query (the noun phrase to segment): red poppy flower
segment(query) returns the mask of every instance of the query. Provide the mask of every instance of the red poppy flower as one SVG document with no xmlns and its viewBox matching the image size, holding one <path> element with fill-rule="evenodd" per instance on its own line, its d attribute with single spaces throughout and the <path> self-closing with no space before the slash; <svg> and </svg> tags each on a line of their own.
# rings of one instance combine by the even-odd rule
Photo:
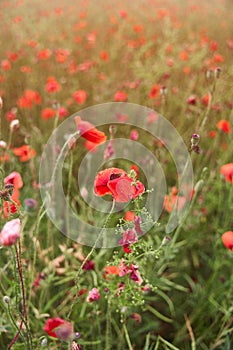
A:
<svg viewBox="0 0 233 350">
<path fill-rule="evenodd" d="M 7 176 L 4 180 L 4 184 L 13 184 L 15 189 L 18 189 L 22 188 L 23 184 L 22 178 L 20 174 L 17 172 L 13 172 Z"/>
<path fill-rule="evenodd" d="M 42 120 L 43 119 L 45 120 L 55 117 L 56 113 L 54 109 L 47 107 L 49 108 L 44 108 L 41 113 Z"/>
<path fill-rule="evenodd" d="M 222 241 L 226 248 L 232 251 L 233 251 L 233 231 L 229 231 L 225 232 L 222 236 Z"/>
<path fill-rule="evenodd" d="M 12 194 L 11 198 L 16 204 L 5 201 L 4 202 L 3 206 L 4 212 L 3 214 L 4 218 L 8 218 L 9 215 L 12 215 L 16 213 L 20 207 L 20 200 L 19 202 L 17 193 L 19 193 L 18 191 L 14 191 L 13 196 Z M 14 197 L 14 193 L 16 194 Z M 16 206 L 17 204 L 17 208 Z"/>
<path fill-rule="evenodd" d="M 160 85 L 156 84 L 154 85 L 153 85 L 151 90 L 149 96 L 151 99 L 156 98 L 160 93 Z"/>
<path fill-rule="evenodd" d="M 230 124 L 227 120 L 223 119 L 219 121 L 218 121 L 217 125 L 216 125 L 218 129 L 224 132 L 225 133 L 230 133 L 231 129 Z"/>
<path fill-rule="evenodd" d="M 57 80 L 53 77 L 48 77 L 46 85 L 46 91 L 49 93 L 54 93 L 60 91 L 61 87 L 61 86 Z"/>
<path fill-rule="evenodd" d="M 129 221 L 133 221 L 135 216 L 134 212 L 132 211 L 127 211 L 124 216 L 124 220 Z"/>
<path fill-rule="evenodd" d="M 41 98 L 38 92 L 33 90 L 26 90 L 22 96 L 18 99 L 18 106 L 21 108 L 32 108 L 34 104 L 38 105 L 41 104 Z"/>
<path fill-rule="evenodd" d="M 123 175 L 127 176 L 127 174 L 124 170 L 117 168 L 108 168 L 98 173 L 95 179 L 94 187 L 94 191 L 97 196 L 103 196 L 107 194 L 111 194 L 111 192 L 107 185 L 109 181 L 113 180 L 115 178 L 119 177 Z"/>
<path fill-rule="evenodd" d="M 67 49 L 59 49 L 55 51 L 55 58 L 58 63 L 62 63 L 66 62 L 69 55 L 70 55 L 70 51 Z"/>
<path fill-rule="evenodd" d="M 47 60 L 51 55 L 51 51 L 48 49 L 44 49 L 40 50 L 37 54 L 37 58 L 41 60 Z"/>
<path fill-rule="evenodd" d="M 176 195 L 178 194 L 178 190 L 176 187 L 172 187 L 171 192 L 169 195 L 165 195 L 164 202 L 164 206 L 165 210 L 169 213 L 171 213 L 174 208 L 177 208 L 177 211 L 181 211 L 186 201 L 185 197 Z"/>
<path fill-rule="evenodd" d="M 76 90 L 78 91 L 74 92 L 73 97 L 76 103 L 78 104 L 82 104 L 86 101 L 87 95 L 86 91 L 82 90 Z"/>
<path fill-rule="evenodd" d="M 114 275 L 118 275 L 119 273 L 119 267 L 117 266 L 106 266 L 105 265 L 104 270 L 106 274 Z"/>
<path fill-rule="evenodd" d="M 1 66 L 3 70 L 8 71 L 11 69 L 11 64 L 9 60 L 6 59 L 2 60 L 1 65 Z"/>
<path fill-rule="evenodd" d="M 43 329 L 48 335 L 52 337 L 57 338 L 64 340 L 68 340 L 73 338 L 74 337 L 74 333 L 72 324 L 60 318 L 51 318 L 47 320 Z"/>
<path fill-rule="evenodd" d="M 99 172 L 95 178 L 94 189 L 95 194 L 99 196 L 103 196 L 107 194 L 111 194 L 116 202 L 128 202 L 132 199 L 134 199 L 145 191 L 144 185 L 139 181 L 134 182 L 133 179 L 128 176 L 124 170 L 117 168 L 110 168 Z"/>
<path fill-rule="evenodd" d="M 123 102 L 127 100 L 127 94 L 123 91 L 117 91 L 114 96 L 114 101 L 119 102 Z"/>
<path fill-rule="evenodd" d="M 223 165 L 220 170 L 220 174 L 222 174 L 225 178 L 226 181 L 230 183 L 233 183 L 233 163 L 230 163 Z"/>
<path fill-rule="evenodd" d="M 28 145 L 24 145 L 18 148 L 15 148 L 14 147 L 13 152 L 15 155 L 20 157 L 20 161 L 23 162 L 25 162 L 34 157 L 36 154 L 35 150 L 33 149 Z"/>
<path fill-rule="evenodd" d="M 78 116 L 77 115 L 74 119 L 78 130 L 80 131 L 82 137 L 89 141 L 94 143 L 96 144 L 100 144 L 106 141 L 106 137 L 105 133 L 100 131 L 94 127 L 95 126 L 87 121 L 84 121 Z"/>
</svg>

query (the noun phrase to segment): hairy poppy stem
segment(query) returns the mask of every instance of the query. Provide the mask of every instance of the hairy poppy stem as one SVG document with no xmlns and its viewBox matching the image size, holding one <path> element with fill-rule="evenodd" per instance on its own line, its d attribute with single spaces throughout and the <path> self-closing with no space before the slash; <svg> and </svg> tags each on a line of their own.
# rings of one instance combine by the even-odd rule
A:
<svg viewBox="0 0 233 350">
<path fill-rule="evenodd" d="M 15 246 L 16 259 L 18 275 L 19 275 L 20 286 L 22 295 L 22 304 L 23 309 L 22 312 L 20 325 L 18 331 L 12 340 L 8 347 L 8 350 L 10 350 L 12 347 L 16 342 L 17 341 L 22 329 L 24 324 L 26 328 L 26 335 L 27 349 L 31 350 L 33 349 L 30 335 L 30 331 L 28 326 L 27 311 L 26 298 L 24 282 L 22 269 L 21 260 L 21 246 L 20 239 L 18 239 L 18 246 L 19 247 Z"/>
</svg>

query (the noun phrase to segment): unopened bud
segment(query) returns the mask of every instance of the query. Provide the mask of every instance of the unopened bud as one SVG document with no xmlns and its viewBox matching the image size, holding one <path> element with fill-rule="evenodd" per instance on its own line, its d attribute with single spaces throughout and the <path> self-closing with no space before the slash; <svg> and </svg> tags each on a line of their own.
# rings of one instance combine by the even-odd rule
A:
<svg viewBox="0 0 233 350">
<path fill-rule="evenodd" d="M 17 130 L 18 129 L 20 124 L 18 119 L 13 120 L 10 124 L 10 130 L 13 131 Z"/>
<path fill-rule="evenodd" d="M 194 133 L 193 135 L 192 133 L 191 142 L 191 149 L 194 150 L 193 148 L 198 145 L 200 137 L 199 134 Z"/>
<path fill-rule="evenodd" d="M 43 338 L 41 342 L 41 345 L 42 347 L 46 347 L 48 342 L 47 339 L 48 338 Z"/>
<path fill-rule="evenodd" d="M 5 304 L 9 304 L 10 302 L 10 297 L 8 296 L 4 296 L 3 299 L 3 301 Z"/>
<path fill-rule="evenodd" d="M 195 194 L 198 194 L 202 189 L 205 183 L 206 182 L 202 179 L 198 181 L 195 186 L 194 189 Z"/>
<path fill-rule="evenodd" d="M 165 96 L 167 94 L 167 90 L 166 86 L 162 86 L 160 89 L 160 92 L 162 96 Z"/>
<path fill-rule="evenodd" d="M 5 141 L 1 140 L 0 141 L 0 148 L 2 149 L 6 149 L 7 145 L 7 143 Z"/>
<path fill-rule="evenodd" d="M 212 69 L 208 69 L 206 72 L 206 78 L 209 79 L 210 79 L 213 73 L 213 70 Z"/>
<path fill-rule="evenodd" d="M 115 125 L 110 125 L 109 128 L 109 132 L 111 136 L 112 139 L 114 135 L 115 134 L 117 129 Z"/>
<path fill-rule="evenodd" d="M 3 105 L 3 101 L 1 95 L 0 97 L 0 109 L 2 109 Z"/>
<path fill-rule="evenodd" d="M 217 67 L 215 70 L 214 75 L 215 73 L 215 78 L 218 79 L 220 78 L 221 71 L 222 71 L 221 67 Z"/>
<path fill-rule="evenodd" d="M 162 241 L 161 245 L 163 246 L 166 245 L 170 240 L 171 242 L 171 237 L 169 236 L 165 236 Z"/>
</svg>

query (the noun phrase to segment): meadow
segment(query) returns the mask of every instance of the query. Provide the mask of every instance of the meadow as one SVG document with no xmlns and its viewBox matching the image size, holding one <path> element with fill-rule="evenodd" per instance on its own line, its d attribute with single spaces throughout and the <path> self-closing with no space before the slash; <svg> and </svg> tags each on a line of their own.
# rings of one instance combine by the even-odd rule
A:
<svg viewBox="0 0 233 350">
<path fill-rule="evenodd" d="M 233 350 L 233 276 L 232 272 L 233 244 L 233 5 L 230 0 L 138 0 L 134 1 L 86 0 L 8 0 L 0 2 L 0 268 L 0 350 L 19 350 L 28 349 L 76 350 Z M 59 180 L 62 185 L 62 195 L 56 191 Z"/>
</svg>

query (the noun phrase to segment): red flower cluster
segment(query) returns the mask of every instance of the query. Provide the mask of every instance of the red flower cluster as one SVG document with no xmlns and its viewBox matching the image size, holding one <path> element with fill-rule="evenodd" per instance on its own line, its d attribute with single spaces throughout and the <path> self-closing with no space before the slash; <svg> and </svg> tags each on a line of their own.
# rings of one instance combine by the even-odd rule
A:
<svg viewBox="0 0 233 350">
<path fill-rule="evenodd" d="M 18 106 L 21 108 L 25 108 L 30 109 L 34 106 L 32 105 L 40 105 L 41 103 L 41 98 L 38 92 L 37 92 L 33 90 L 26 90 L 23 95 L 18 100 Z"/>
<path fill-rule="evenodd" d="M 113 199 L 117 202 L 128 202 L 131 200 L 136 198 L 143 193 L 144 193 L 145 189 L 144 185 L 139 181 L 135 181 L 127 175 L 127 174 L 124 170 L 117 168 L 108 168 L 98 173 L 95 179 L 94 186 L 94 191 L 97 196 L 104 196 L 108 194 L 112 195 Z"/>
</svg>

